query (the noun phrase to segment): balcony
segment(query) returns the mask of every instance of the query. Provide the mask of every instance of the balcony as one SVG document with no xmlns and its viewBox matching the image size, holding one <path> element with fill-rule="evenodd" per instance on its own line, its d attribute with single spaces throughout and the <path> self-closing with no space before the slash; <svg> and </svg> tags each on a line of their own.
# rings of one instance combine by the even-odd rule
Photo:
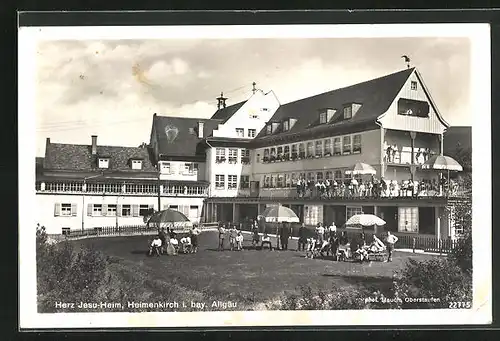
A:
<svg viewBox="0 0 500 341">
<path fill-rule="evenodd" d="M 439 198 L 445 199 L 462 198 L 467 198 L 471 197 L 471 189 L 459 184 L 452 184 L 449 188 L 446 185 L 438 187 L 431 184 L 421 184 L 415 191 L 405 184 L 392 185 L 385 190 L 364 185 L 360 186 L 348 186 L 344 185 L 327 187 L 317 183 L 312 183 L 308 186 L 291 186 L 288 183 L 285 187 L 271 186 L 265 186 L 260 189 L 259 197 L 264 198 L 297 198 L 315 200 L 367 200 L 382 199 L 386 200 L 409 199 L 413 200 Z"/>
</svg>

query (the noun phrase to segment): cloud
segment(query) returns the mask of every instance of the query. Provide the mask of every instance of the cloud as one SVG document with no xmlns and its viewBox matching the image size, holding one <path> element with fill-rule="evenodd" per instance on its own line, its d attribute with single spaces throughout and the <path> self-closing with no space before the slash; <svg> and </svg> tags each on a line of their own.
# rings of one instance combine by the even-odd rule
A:
<svg viewBox="0 0 500 341">
<path fill-rule="evenodd" d="M 223 91 L 230 105 L 246 99 L 251 95 L 252 82 L 265 91 L 274 90 L 281 103 L 285 103 L 401 70 L 405 65 L 399 56 L 409 54 L 422 75 L 441 111 L 449 122 L 471 123 L 469 99 L 470 73 L 469 41 L 465 39 L 317 39 L 179 40 L 47 41 L 39 44 L 37 51 L 37 127 L 38 155 L 42 155 L 46 136 L 67 143 L 88 143 L 91 134 L 98 134 L 100 142 L 110 144 L 137 145 L 144 141 L 148 141 L 153 113 L 190 117 L 210 117 L 216 110 L 216 97 Z"/>
</svg>

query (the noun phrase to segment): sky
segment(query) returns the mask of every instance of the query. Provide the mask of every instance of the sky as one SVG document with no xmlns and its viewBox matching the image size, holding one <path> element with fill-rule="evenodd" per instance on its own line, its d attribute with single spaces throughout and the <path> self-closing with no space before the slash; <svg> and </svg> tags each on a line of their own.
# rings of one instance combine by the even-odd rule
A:
<svg viewBox="0 0 500 341">
<path fill-rule="evenodd" d="M 98 135 L 98 145 L 138 146 L 143 142 L 149 142 L 153 113 L 160 115 L 210 118 L 217 109 L 217 98 L 223 91 L 229 105 L 248 99 L 252 93 L 252 82 L 256 82 L 258 89 L 274 92 L 282 104 L 327 91 L 361 82 L 405 69 L 406 65 L 401 55 L 409 55 L 412 65 L 418 68 L 442 115 L 452 125 L 471 125 L 470 100 L 470 42 L 468 38 L 337 38 L 297 39 L 212 39 L 100 40 L 60 40 L 39 42 L 37 46 L 36 123 L 36 156 L 44 156 L 46 137 L 55 143 L 91 144 L 91 135 Z"/>
</svg>

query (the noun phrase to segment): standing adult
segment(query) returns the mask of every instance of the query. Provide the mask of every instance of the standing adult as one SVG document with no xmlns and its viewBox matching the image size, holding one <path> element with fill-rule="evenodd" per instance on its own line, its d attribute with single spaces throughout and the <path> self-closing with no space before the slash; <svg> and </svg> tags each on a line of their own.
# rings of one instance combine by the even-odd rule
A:
<svg viewBox="0 0 500 341">
<path fill-rule="evenodd" d="M 219 243 L 218 250 L 220 251 L 224 251 L 224 240 L 226 231 L 225 230 L 225 225 L 221 225 L 218 230 L 219 239 Z"/>
<path fill-rule="evenodd" d="M 288 250 L 288 242 L 292 232 L 291 229 L 291 224 L 289 223 L 283 223 L 283 225 L 281 231 L 281 245 L 284 250 Z"/>
<path fill-rule="evenodd" d="M 316 230 L 317 240 L 320 245 L 322 245 L 324 240 L 324 236 L 325 230 L 322 223 L 320 222 L 317 227 Z"/>
<path fill-rule="evenodd" d="M 281 229 L 282 231 L 281 224 L 283 223 L 277 223 L 276 226 L 276 234 L 275 232 L 276 238 L 276 250 L 280 250 L 280 241 Z"/>
<path fill-rule="evenodd" d="M 389 231 L 387 233 L 386 241 L 387 245 L 388 257 L 388 262 L 392 262 L 392 255 L 394 250 L 394 246 L 395 244 L 398 240 L 398 238 Z"/>
<path fill-rule="evenodd" d="M 298 251 L 305 251 L 305 249 L 307 241 L 306 230 L 305 223 L 302 223 L 301 227 L 299 228 L 298 235 Z"/>
<path fill-rule="evenodd" d="M 198 237 L 201 232 L 201 231 L 195 223 L 191 231 L 191 240 L 193 248 L 193 253 L 196 253 L 198 250 Z"/>
</svg>

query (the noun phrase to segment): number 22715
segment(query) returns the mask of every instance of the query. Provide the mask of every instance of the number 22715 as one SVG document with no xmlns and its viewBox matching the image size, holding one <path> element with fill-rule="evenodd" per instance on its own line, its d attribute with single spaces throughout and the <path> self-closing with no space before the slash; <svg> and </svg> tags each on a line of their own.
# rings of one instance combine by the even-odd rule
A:
<svg viewBox="0 0 500 341">
<path fill-rule="evenodd" d="M 449 304 L 448 308 L 451 309 L 468 309 L 472 307 L 472 306 L 471 302 L 451 302 L 447 303 Z"/>
</svg>

